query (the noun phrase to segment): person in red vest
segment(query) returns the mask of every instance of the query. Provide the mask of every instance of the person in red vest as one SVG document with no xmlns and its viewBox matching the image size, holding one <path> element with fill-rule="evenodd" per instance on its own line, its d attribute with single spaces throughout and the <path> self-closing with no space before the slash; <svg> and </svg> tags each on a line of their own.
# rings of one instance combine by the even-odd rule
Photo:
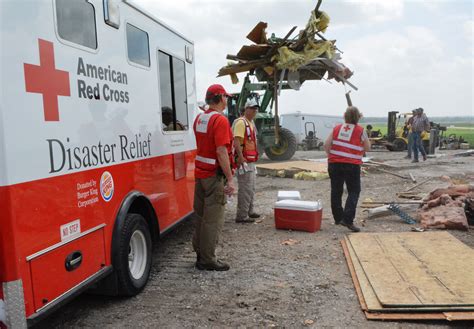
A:
<svg viewBox="0 0 474 329">
<path fill-rule="evenodd" d="M 200 270 L 223 271 L 229 270 L 229 265 L 217 259 L 215 251 L 224 220 L 225 205 L 227 201 L 226 195 L 232 195 L 235 189 L 233 178 L 233 140 L 232 133 L 228 119 L 222 113 L 227 105 L 227 97 L 230 96 L 221 85 L 216 84 L 210 86 L 207 91 L 205 100 L 209 108 L 197 116 L 193 125 L 197 147 L 197 153 L 195 161 L 195 179 L 194 210 L 197 217 L 197 221 L 193 239 L 193 248 L 197 255 L 196 268 Z"/>
<path fill-rule="evenodd" d="M 238 223 L 244 223 L 255 222 L 255 219 L 261 216 L 254 211 L 254 201 L 256 178 L 256 168 L 255 163 L 258 159 L 256 128 L 253 121 L 259 108 L 258 103 L 254 97 L 246 101 L 243 115 L 234 121 L 233 126 L 234 142 L 237 159 L 237 169 L 236 174 L 238 182 L 238 197 L 236 219 L 234 220 Z"/>
<path fill-rule="evenodd" d="M 353 224 L 355 216 L 358 200 L 361 189 L 360 170 L 364 153 L 370 151 L 370 142 L 366 132 L 362 126 L 357 124 L 362 115 L 356 107 L 350 105 L 347 109 L 344 115 L 345 123 L 336 126 L 325 142 L 324 148 L 328 156 L 328 171 L 331 182 L 331 209 L 336 225 L 341 225 L 345 226 L 354 232 L 358 232 L 361 230 Z M 344 182 L 346 184 L 348 195 L 344 209 L 342 206 L 342 199 Z"/>
</svg>

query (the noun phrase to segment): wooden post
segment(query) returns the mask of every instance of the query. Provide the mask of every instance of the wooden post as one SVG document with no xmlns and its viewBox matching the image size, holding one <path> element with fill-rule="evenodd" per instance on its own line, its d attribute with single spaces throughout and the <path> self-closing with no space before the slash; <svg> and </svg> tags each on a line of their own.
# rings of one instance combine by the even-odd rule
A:
<svg viewBox="0 0 474 329">
<path fill-rule="evenodd" d="M 275 135 L 275 143 L 277 146 L 280 142 L 279 133 L 279 126 L 278 105 L 278 88 L 279 82 L 277 70 L 276 65 L 274 68 L 274 75 L 273 79 L 274 89 L 274 104 L 275 110 L 274 115 L 275 123 L 274 127 Z"/>
</svg>

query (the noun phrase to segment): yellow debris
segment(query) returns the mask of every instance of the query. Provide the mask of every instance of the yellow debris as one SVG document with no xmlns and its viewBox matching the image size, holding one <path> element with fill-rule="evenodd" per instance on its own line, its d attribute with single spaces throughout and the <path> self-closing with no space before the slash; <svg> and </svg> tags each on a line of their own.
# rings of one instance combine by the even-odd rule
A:
<svg viewBox="0 0 474 329">
<path fill-rule="evenodd" d="M 311 34 L 319 31 L 324 33 L 326 30 L 329 24 L 330 18 L 325 12 L 321 11 L 319 13 L 319 17 L 316 17 L 316 12 L 312 10 L 310 18 L 305 29 L 308 34 Z"/>
<path fill-rule="evenodd" d="M 302 52 L 295 52 L 291 50 L 287 47 L 283 46 L 278 49 L 278 54 L 273 57 L 271 61 L 276 61 L 276 65 L 279 70 L 288 69 L 291 71 L 296 71 L 302 66 L 323 55 L 330 60 L 334 56 L 334 52 L 335 52 L 333 43 L 330 41 L 322 41 L 314 42 L 309 39 Z"/>
<path fill-rule="evenodd" d="M 328 173 L 314 172 L 309 172 L 303 171 L 296 174 L 295 174 L 293 178 L 299 180 L 322 180 L 330 177 Z"/>
</svg>

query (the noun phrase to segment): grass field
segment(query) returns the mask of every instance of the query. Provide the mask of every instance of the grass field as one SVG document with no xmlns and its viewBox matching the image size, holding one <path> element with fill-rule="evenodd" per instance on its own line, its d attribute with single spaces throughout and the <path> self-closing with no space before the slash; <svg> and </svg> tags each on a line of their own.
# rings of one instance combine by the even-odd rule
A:
<svg viewBox="0 0 474 329">
<path fill-rule="evenodd" d="M 453 134 L 455 134 L 458 139 L 461 135 L 465 142 L 469 143 L 471 148 L 474 148 L 474 124 L 467 124 L 465 123 L 461 125 L 451 124 L 446 125 L 448 130 L 445 132 L 446 136 Z M 387 135 L 387 125 L 376 124 L 372 124 L 374 131 L 380 130 L 383 135 Z M 364 127 L 368 124 L 362 124 Z"/>
</svg>

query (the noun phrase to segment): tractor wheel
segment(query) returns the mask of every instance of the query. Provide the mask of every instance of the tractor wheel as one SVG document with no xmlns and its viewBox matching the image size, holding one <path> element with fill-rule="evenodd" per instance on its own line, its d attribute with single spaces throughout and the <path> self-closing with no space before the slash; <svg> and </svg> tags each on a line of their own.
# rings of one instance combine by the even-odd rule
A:
<svg viewBox="0 0 474 329">
<path fill-rule="evenodd" d="M 265 148 L 265 153 L 270 160 L 276 161 L 280 161 L 287 160 L 291 159 L 297 149 L 297 145 L 296 138 L 293 133 L 289 130 L 284 128 L 280 128 L 279 133 L 280 141 L 278 145 L 272 145 Z"/>
<path fill-rule="evenodd" d="M 394 140 L 393 145 L 393 150 L 396 151 L 403 151 L 407 149 L 407 144 L 404 139 L 398 138 Z"/>
</svg>

